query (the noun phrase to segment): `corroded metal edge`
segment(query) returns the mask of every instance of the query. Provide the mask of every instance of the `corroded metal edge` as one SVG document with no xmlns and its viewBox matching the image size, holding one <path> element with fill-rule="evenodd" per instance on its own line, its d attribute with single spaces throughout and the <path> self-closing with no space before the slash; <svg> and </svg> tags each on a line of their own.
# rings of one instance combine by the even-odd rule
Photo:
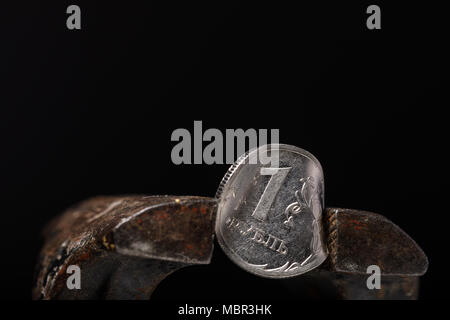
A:
<svg viewBox="0 0 450 320">
<path fill-rule="evenodd" d="M 150 271 L 151 277 L 147 277 L 145 272 L 140 279 L 135 279 L 137 287 L 143 281 L 147 293 L 151 293 L 159 282 L 168 274 L 181 267 L 193 264 L 206 264 L 210 262 L 213 248 L 214 223 L 217 201 L 211 198 L 184 196 L 108 196 L 89 199 L 74 206 L 52 221 L 45 229 L 44 234 L 45 242 L 39 258 L 33 291 L 33 299 L 50 299 L 61 298 L 65 299 L 118 298 L 135 296 L 130 290 L 122 293 L 111 294 L 112 287 L 107 284 L 114 279 L 120 279 L 122 285 L 129 284 L 130 279 L 120 275 L 124 265 L 128 265 L 128 270 L 134 266 L 141 268 L 144 264 Z M 131 238 L 158 244 L 159 239 L 165 238 L 155 232 L 147 234 L 148 229 L 139 227 L 141 218 L 147 227 L 154 223 L 166 228 L 169 236 L 173 229 L 167 225 L 185 229 L 174 230 L 172 245 L 164 246 L 165 254 L 160 260 L 158 255 L 149 256 L 142 252 L 136 252 L 126 255 L 117 248 L 123 246 L 126 233 L 116 232 L 128 225 L 134 232 Z M 83 277 L 84 290 L 75 290 L 69 294 L 66 289 L 67 269 L 68 265 L 77 265 L 83 268 Z M 202 240 L 202 246 L 192 241 L 198 238 Z M 127 241 L 128 246 L 134 241 Z M 117 234 L 121 235 L 117 242 Z M 165 214 L 166 219 L 160 219 Z"/>
<path fill-rule="evenodd" d="M 428 258 L 418 244 L 407 234 L 402 229 L 382 215 L 372 212 L 349 209 L 335 208 L 327 208 L 324 215 L 324 222 L 327 235 L 327 241 L 330 253 L 329 258 L 322 268 L 332 271 L 355 274 L 367 275 L 367 266 L 372 265 L 378 265 L 381 269 L 382 275 L 397 276 L 421 276 L 425 274 L 428 268 Z"/>
</svg>

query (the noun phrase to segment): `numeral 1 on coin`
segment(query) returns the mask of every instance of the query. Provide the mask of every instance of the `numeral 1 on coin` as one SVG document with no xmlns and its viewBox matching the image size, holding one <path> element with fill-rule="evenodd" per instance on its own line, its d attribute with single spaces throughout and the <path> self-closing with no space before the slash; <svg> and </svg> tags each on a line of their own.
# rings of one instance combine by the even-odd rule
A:
<svg viewBox="0 0 450 320">
<path fill-rule="evenodd" d="M 271 175 L 271 177 L 252 215 L 253 217 L 262 221 L 266 220 L 270 209 L 275 198 L 282 184 L 285 179 L 291 168 L 290 166 L 286 168 L 261 168 L 261 175 Z"/>
</svg>

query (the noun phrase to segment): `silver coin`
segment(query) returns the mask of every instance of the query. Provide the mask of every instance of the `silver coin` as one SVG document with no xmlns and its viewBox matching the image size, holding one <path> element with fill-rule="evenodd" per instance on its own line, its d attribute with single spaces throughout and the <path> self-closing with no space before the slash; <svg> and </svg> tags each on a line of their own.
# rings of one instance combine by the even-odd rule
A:
<svg viewBox="0 0 450 320">
<path fill-rule="evenodd" d="M 284 278 L 299 275 L 309 271 L 318 266 L 326 259 L 328 253 L 324 241 L 321 221 L 324 204 L 324 184 L 322 168 L 317 159 L 307 151 L 289 145 L 273 144 L 255 149 L 242 156 L 228 171 L 220 184 L 216 197 L 220 198 L 218 208 L 216 224 L 216 233 L 219 244 L 230 259 L 248 272 L 267 278 Z M 262 164 L 254 159 L 261 159 L 264 157 L 276 160 L 276 167 L 273 163 Z"/>
</svg>

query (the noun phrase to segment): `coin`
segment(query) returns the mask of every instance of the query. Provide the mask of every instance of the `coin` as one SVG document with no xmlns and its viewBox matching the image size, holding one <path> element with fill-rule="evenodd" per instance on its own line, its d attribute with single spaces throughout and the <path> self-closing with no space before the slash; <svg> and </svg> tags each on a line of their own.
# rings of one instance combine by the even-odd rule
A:
<svg viewBox="0 0 450 320">
<path fill-rule="evenodd" d="M 280 144 L 271 144 L 250 151 L 239 159 L 230 168 L 223 179 L 216 194 L 219 202 L 215 229 L 218 241 L 226 255 L 234 262 L 248 272 L 267 278 L 286 278 L 302 274 L 319 266 L 326 258 L 328 253 L 323 238 L 321 219 L 324 206 L 324 185 L 323 172 L 320 164 L 314 156 L 305 150 L 293 146 Z M 270 158 L 273 162 L 265 164 L 254 159 Z M 273 167 L 274 159 L 277 165 Z"/>
</svg>

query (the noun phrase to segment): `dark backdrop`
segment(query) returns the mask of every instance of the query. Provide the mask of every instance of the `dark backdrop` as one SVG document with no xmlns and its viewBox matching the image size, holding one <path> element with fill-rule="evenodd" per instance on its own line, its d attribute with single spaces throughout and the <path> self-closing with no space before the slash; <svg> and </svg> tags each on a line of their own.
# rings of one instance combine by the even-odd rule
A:
<svg viewBox="0 0 450 320">
<path fill-rule="evenodd" d="M 446 121 L 442 112 L 448 106 L 442 74 L 444 69 L 444 45 L 449 39 L 445 31 L 445 11 L 433 2 L 389 1 L 312 1 L 295 5 L 276 2 L 222 1 L 123 1 L 113 2 L 72 0 L 68 1 L 18 1 L 1 10 L 1 170 L 1 298 L 30 299 L 33 270 L 41 243 L 39 232 L 45 223 L 68 206 L 93 195 L 133 193 L 213 196 L 227 165 L 173 165 L 170 158 L 172 131 L 180 127 L 192 130 L 194 120 L 202 120 L 204 128 L 280 128 L 280 142 L 298 146 L 315 154 L 324 167 L 327 205 L 369 210 L 381 213 L 402 227 L 426 252 L 430 261 L 429 272 L 423 277 L 421 298 L 443 298 L 446 290 L 446 247 L 448 217 L 444 207 L 446 181 L 444 151 L 448 147 Z M 217 245 L 211 266 L 187 269 L 174 275 L 154 294 L 163 299 L 189 299 L 221 301 L 230 297 L 244 301 L 249 298 L 286 299 L 281 282 L 258 278 L 242 271 L 227 260 Z M 82 31 L 69 31 L 66 27 L 66 7 L 76 3 L 82 8 Z M 366 9 L 369 4 L 379 4 L 382 11 L 382 30 L 369 31 L 366 27 Z"/>
</svg>

